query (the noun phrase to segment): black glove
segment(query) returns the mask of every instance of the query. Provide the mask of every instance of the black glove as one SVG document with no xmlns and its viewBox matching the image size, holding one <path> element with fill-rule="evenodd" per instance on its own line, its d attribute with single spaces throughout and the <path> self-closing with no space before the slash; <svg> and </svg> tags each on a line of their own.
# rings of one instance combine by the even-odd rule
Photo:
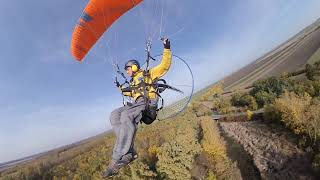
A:
<svg viewBox="0 0 320 180">
<path fill-rule="evenodd" d="M 166 38 L 163 38 L 163 44 L 165 49 L 170 49 L 170 40 Z"/>
<path fill-rule="evenodd" d="M 117 87 L 120 87 L 121 86 L 118 80 L 117 81 L 117 77 L 114 82 Z"/>
</svg>

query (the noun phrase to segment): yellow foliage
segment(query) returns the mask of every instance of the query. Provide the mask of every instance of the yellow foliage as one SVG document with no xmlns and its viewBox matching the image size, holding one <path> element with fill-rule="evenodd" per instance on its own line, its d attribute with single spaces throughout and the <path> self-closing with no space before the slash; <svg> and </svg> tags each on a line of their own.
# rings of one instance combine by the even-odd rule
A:
<svg viewBox="0 0 320 180">
<path fill-rule="evenodd" d="M 195 112 L 196 111 L 200 108 L 201 103 L 199 102 L 193 102 L 192 104 L 192 108 Z"/>
<path fill-rule="evenodd" d="M 305 121 L 304 123 L 305 117 L 305 112 L 307 108 L 311 101 L 311 97 L 307 94 L 301 97 L 292 92 L 285 92 L 283 96 L 275 101 L 275 108 L 279 111 L 281 112 L 281 120 L 290 128 L 297 134 L 301 134 L 306 132 L 307 130 L 305 126 L 304 127 Z"/>
<path fill-rule="evenodd" d="M 203 138 L 201 142 L 204 151 L 205 151 L 212 156 L 213 160 L 214 159 L 218 157 L 221 157 L 225 159 L 227 158 L 226 147 L 226 146 L 223 139 L 221 137 L 219 133 L 217 125 L 215 121 L 213 121 L 211 117 L 207 116 L 200 119 L 202 120 L 200 121 L 202 130 L 203 132 Z"/>
<path fill-rule="evenodd" d="M 140 161 L 137 161 L 130 165 L 131 176 L 127 179 L 140 180 L 155 179 L 156 175 L 156 173 L 151 170 L 150 169 L 148 165 Z"/>
<path fill-rule="evenodd" d="M 252 111 L 248 110 L 246 112 L 247 116 L 247 120 L 252 120 L 252 118 L 254 114 Z"/>
<path fill-rule="evenodd" d="M 221 83 L 220 83 L 218 84 L 217 84 L 209 88 L 202 96 L 201 100 L 204 101 L 212 100 L 214 96 L 215 97 L 216 97 L 223 93 L 223 87 Z"/>
<path fill-rule="evenodd" d="M 191 179 L 191 175 L 190 170 L 193 164 L 195 155 L 201 151 L 201 147 L 198 141 L 199 126 L 197 122 L 194 117 L 187 113 L 184 117 L 180 118 L 185 121 L 180 121 L 180 123 L 175 126 L 176 131 L 175 138 L 170 141 L 166 141 L 165 143 L 161 145 L 157 154 L 158 160 L 157 165 L 156 163 L 157 171 L 161 174 L 166 174 L 163 178 L 176 179 L 180 179 L 182 180 L 187 179 Z"/>
<path fill-rule="evenodd" d="M 77 174 L 75 174 L 73 178 L 73 180 L 81 180 L 81 176 Z"/>
<path fill-rule="evenodd" d="M 149 146 L 148 152 L 151 154 L 157 154 L 159 151 L 159 147 L 158 147 L 154 145 L 153 144 L 150 148 Z"/>
<path fill-rule="evenodd" d="M 184 113 L 173 119 L 154 123 L 144 128 L 138 130 L 135 143 L 135 147 L 139 154 L 139 158 L 129 166 L 122 169 L 114 179 L 154 179 L 158 178 L 183 179 L 191 179 L 191 173 L 190 171 L 193 167 L 196 155 L 202 151 L 199 141 L 200 129 L 198 120 L 192 110 L 187 109 Z M 29 178 L 35 177 L 35 174 L 42 179 L 72 179 L 76 180 L 85 179 L 102 179 L 102 174 L 105 170 L 111 159 L 112 150 L 115 138 L 111 133 L 101 140 L 86 144 L 58 153 L 59 156 L 52 155 L 47 157 L 43 164 L 34 164 L 22 171 L 21 176 Z M 224 157 L 224 147 L 218 147 L 213 148 L 212 144 L 219 143 L 214 140 L 210 140 L 210 136 L 206 135 L 206 140 L 203 140 L 205 149 L 210 153 L 220 157 Z M 205 132 L 211 132 L 209 125 L 204 125 L 209 127 Z M 21 178 L 13 178 L 16 179 L 23 179 Z"/>
<path fill-rule="evenodd" d="M 208 176 L 207 175 L 206 180 L 217 180 L 217 178 L 213 172 L 209 171 Z"/>
<path fill-rule="evenodd" d="M 219 98 L 214 98 L 212 101 L 212 106 L 213 110 L 217 111 L 222 114 L 227 114 L 232 112 L 232 110 L 230 100 L 224 97 L 217 97 Z"/>
<path fill-rule="evenodd" d="M 280 116 L 281 121 L 283 121 L 288 128 L 292 130 L 295 134 L 302 135 L 308 135 L 311 140 L 316 141 L 320 138 L 320 101 L 315 98 L 313 100 L 306 92 L 303 96 L 299 96 L 292 92 L 290 93 L 286 92 L 285 94 L 276 100 L 274 105 L 272 109 L 270 108 L 273 112 L 268 113 L 270 114 L 272 113 L 278 115 L 274 117 Z"/>
<path fill-rule="evenodd" d="M 208 158 L 211 167 L 214 167 L 209 169 L 209 173 L 207 175 L 206 179 L 210 180 L 221 179 L 237 179 L 239 176 L 236 169 L 236 165 L 232 163 L 232 161 L 228 158 L 227 153 L 227 147 L 225 142 L 219 131 L 217 122 L 212 120 L 213 119 L 209 116 L 199 118 L 203 136 L 201 142 L 202 148 Z"/>
</svg>

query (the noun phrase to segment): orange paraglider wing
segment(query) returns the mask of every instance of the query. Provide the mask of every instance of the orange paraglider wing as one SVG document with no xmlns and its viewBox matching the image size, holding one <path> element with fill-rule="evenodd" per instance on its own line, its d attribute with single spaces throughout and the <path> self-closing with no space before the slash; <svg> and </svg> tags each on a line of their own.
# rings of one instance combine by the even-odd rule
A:
<svg viewBox="0 0 320 180">
<path fill-rule="evenodd" d="M 91 0 L 88 4 L 84 10 L 82 15 L 79 21 L 74 30 L 72 38 L 71 47 L 71 52 L 75 59 L 81 61 L 86 55 L 92 47 L 103 34 L 118 18 L 131 9 L 143 1 L 144 0 Z"/>
</svg>

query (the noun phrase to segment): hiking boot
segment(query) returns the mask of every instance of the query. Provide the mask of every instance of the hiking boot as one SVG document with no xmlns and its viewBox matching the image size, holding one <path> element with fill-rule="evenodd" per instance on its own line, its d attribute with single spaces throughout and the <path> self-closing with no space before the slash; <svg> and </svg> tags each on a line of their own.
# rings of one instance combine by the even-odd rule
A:
<svg viewBox="0 0 320 180">
<path fill-rule="evenodd" d="M 112 160 L 107 169 L 103 175 L 103 177 L 111 177 L 117 174 L 122 167 L 126 165 L 125 161 L 119 160 L 115 161 L 117 160 Z"/>
<path fill-rule="evenodd" d="M 121 162 L 122 162 L 126 164 L 127 165 L 134 161 L 134 160 L 138 158 L 138 156 L 136 152 L 137 151 L 133 151 L 133 152 L 128 153 L 123 156 L 122 155 Z"/>
<path fill-rule="evenodd" d="M 134 149 L 133 151 L 128 153 L 123 156 L 122 157 L 121 159 L 116 161 L 117 160 L 112 160 L 108 167 L 106 171 L 103 175 L 103 177 L 111 177 L 117 174 L 121 168 L 129 164 L 133 161 L 139 157 Z"/>
</svg>

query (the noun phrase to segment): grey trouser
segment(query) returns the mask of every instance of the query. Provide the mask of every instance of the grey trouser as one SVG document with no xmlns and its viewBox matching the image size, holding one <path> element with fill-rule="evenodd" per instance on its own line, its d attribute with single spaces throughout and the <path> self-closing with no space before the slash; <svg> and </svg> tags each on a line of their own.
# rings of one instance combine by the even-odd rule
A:
<svg viewBox="0 0 320 180">
<path fill-rule="evenodd" d="M 142 117 L 142 111 L 145 110 L 145 103 L 143 99 L 129 106 L 125 106 L 118 108 L 111 112 L 110 119 L 111 124 L 116 136 L 116 142 L 114 146 L 113 152 L 112 159 L 116 160 L 120 160 L 122 156 L 133 151 L 134 145 L 134 140 L 138 125 Z M 157 101 L 155 101 L 150 104 L 157 104 Z"/>
</svg>

